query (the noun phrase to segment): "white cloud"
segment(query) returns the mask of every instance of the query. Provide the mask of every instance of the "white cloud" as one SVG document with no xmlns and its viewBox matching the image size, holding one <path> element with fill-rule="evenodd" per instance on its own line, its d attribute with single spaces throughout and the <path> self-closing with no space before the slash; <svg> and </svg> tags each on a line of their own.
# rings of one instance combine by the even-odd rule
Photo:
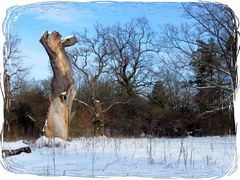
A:
<svg viewBox="0 0 240 180">
<path fill-rule="evenodd" d="M 54 11 L 56 10 L 52 11 L 46 11 L 42 13 L 37 15 L 36 19 L 41 20 L 45 20 L 57 22 L 62 23 L 67 23 L 72 22 L 75 20 L 72 18 L 73 17 L 68 14 L 70 13 L 66 13 L 64 14 L 58 11 Z"/>
<path fill-rule="evenodd" d="M 65 3 L 41 3 L 43 4 L 38 4 L 34 5 L 30 8 L 32 13 L 36 14 L 36 19 L 42 20 L 46 20 L 51 22 L 60 23 L 69 23 L 74 22 L 74 16 L 78 15 L 77 14 L 77 12 L 72 8 L 70 9 L 69 7 L 65 6 Z"/>
</svg>

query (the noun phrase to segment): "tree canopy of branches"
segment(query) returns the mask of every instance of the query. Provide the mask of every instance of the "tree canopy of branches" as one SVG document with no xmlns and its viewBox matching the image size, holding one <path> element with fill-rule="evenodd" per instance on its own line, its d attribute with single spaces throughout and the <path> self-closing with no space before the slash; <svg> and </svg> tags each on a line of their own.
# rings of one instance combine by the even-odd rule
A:
<svg viewBox="0 0 240 180">
<path fill-rule="evenodd" d="M 3 47 L 3 56 L 4 74 L 4 78 L 5 98 L 5 107 L 8 112 L 11 106 L 11 96 L 23 87 L 28 70 L 28 68 L 25 68 L 22 63 L 23 57 L 19 47 L 21 40 L 15 35 L 14 35 L 8 34 L 10 35 L 6 35 L 6 40 Z"/>
<path fill-rule="evenodd" d="M 237 67 L 236 65 L 238 52 L 239 47 L 237 47 L 238 38 L 239 34 L 238 29 L 239 25 L 236 17 L 233 11 L 228 7 L 221 4 L 209 3 L 195 3 L 188 5 L 182 4 L 188 18 L 191 18 L 197 22 L 196 27 L 197 31 L 201 36 L 196 41 L 197 45 L 203 48 L 207 49 L 218 56 L 221 66 L 216 65 L 211 63 L 208 64 L 217 70 L 217 71 L 221 71 L 224 75 L 228 75 L 230 77 L 231 83 L 223 87 L 220 86 L 219 88 L 224 88 L 230 91 L 234 91 L 236 87 L 236 83 Z M 211 38 L 211 46 L 206 47 L 206 44 L 199 42 L 202 40 L 206 42 L 208 40 L 203 36 Z"/>
<path fill-rule="evenodd" d="M 141 18 L 137 18 L 123 25 L 118 24 L 108 27 L 110 33 L 109 34 L 107 41 L 110 47 L 111 69 L 114 73 L 117 81 L 120 84 L 125 88 L 127 92 L 130 97 L 140 93 L 142 89 L 147 86 L 152 85 L 151 80 L 151 60 L 155 56 L 152 54 L 159 50 L 154 46 L 155 42 L 154 40 L 155 35 L 151 28 L 147 19 L 143 17 Z"/>
<path fill-rule="evenodd" d="M 223 125 L 219 129 L 226 132 L 226 123 L 229 128 L 234 124 L 233 115 L 233 105 L 234 95 L 237 85 L 237 65 L 236 65 L 239 48 L 237 45 L 239 33 L 238 31 L 239 23 L 233 11 L 228 7 L 222 4 L 202 2 L 182 3 L 183 8 L 188 22 L 177 26 L 169 24 L 164 26 L 162 29 L 162 36 L 160 42 L 164 41 L 166 43 L 162 45 L 162 52 L 158 55 L 165 64 L 172 62 L 166 66 L 170 69 L 182 79 L 190 89 L 192 97 L 198 110 L 197 112 L 200 116 L 198 118 L 207 120 L 208 124 L 208 128 L 213 128 L 211 122 Z M 231 128 L 231 132 L 235 130 Z"/>
<path fill-rule="evenodd" d="M 102 31 L 100 26 L 96 26 L 96 36 L 92 37 L 92 38 L 87 35 L 87 31 L 82 34 L 78 33 L 77 36 L 79 43 L 78 42 L 79 47 L 73 49 L 68 53 L 71 59 L 75 72 L 77 72 L 77 76 L 82 75 L 85 82 L 87 86 L 90 90 L 91 91 L 90 98 L 92 99 L 96 99 L 97 94 L 96 93 L 97 82 L 100 80 L 101 76 L 105 76 L 103 75 L 107 73 L 107 67 L 109 60 L 108 55 L 109 57 L 109 53 L 107 49 L 106 36 L 106 32 Z"/>
<path fill-rule="evenodd" d="M 238 30 L 238 22 L 232 10 L 228 7 L 221 4 L 200 2 L 196 3 L 183 3 L 182 6 L 185 11 L 185 16 L 190 20 L 191 24 L 182 24 L 179 28 L 173 25 L 166 25 L 163 29 L 164 33 L 165 47 L 163 47 L 171 59 L 176 58 L 171 62 L 177 67 L 177 70 L 180 69 L 191 72 L 191 74 L 192 80 L 186 77 L 187 73 L 182 73 L 183 78 L 197 91 L 196 93 L 201 94 L 202 89 L 208 89 L 222 91 L 221 102 L 207 110 L 212 111 L 217 110 L 228 102 L 227 107 L 232 106 L 234 92 L 236 88 L 236 82 L 237 68 L 236 64 L 238 52 L 237 42 L 239 33 Z M 217 92 L 216 95 L 220 95 Z"/>
<path fill-rule="evenodd" d="M 12 82 L 13 83 L 9 83 L 12 85 L 11 89 L 11 93 L 18 90 L 20 87 L 21 89 L 21 84 L 24 80 L 25 75 L 26 76 L 28 69 L 24 67 L 23 66 L 22 62 L 23 58 L 22 54 L 19 48 L 21 41 L 16 35 L 8 35 L 10 36 L 6 36 L 6 40 L 4 44 L 3 53 L 4 70 L 4 74 L 7 74 Z"/>
<path fill-rule="evenodd" d="M 127 103 L 138 94 L 143 92 L 143 89 L 151 85 L 152 85 L 151 78 L 151 63 L 154 55 L 152 54 L 158 51 L 154 43 L 154 32 L 152 31 L 148 21 L 145 17 L 134 19 L 124 24 L 117 24 L 110 26 L 105 26 L 98 24 L 94 27 L 95 34 L 91 36 L 87 34 L 87 30 L 83 33 L 77 33 L 79 43 L 79 47 L 73 49 L 69 52 L 75 72 L 79 73 L 85 78 L 83 78 L 86 85 L 90 90 L 89 96 L 91 99 L 86 102 L 77 100 L 95 112 L 95 119 L 103 113 L 111 109 L 114 105 Z M 101 80 L 104 79 L 112 84 L 112 86 L 123 90 L 127 93 L 128 97 L 123 96 L 119 99 L 115 95 L 115 98 L 108 102 L 109 106 L 104 109 L 102 106 L 102 100 L 98 98 L 97 87 Z M 117 95 L 119 91 L 114 92 Z"/>
</svg>

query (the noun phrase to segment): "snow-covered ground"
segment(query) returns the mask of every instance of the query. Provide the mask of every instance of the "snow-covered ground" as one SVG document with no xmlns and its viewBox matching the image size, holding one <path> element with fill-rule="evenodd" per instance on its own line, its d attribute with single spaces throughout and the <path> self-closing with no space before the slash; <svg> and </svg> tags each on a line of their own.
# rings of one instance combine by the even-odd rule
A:
<svg viewBox="0 0 240 180">
<path fill-rule="evenodd" d="M 168 178 L 172 177 L 181 178 L 198 178 L 219 177 L 227 174 L 233 171 L 236 166 L 236 140 L 235 136 L 229 136 L 227 137 L 205 137 L 199 138 L 193 137 L 173 139 L 163 138 L 109 138 L 105 137 L 85 138 L 77 138 L 67 142 L 57 138 L 51 140 L 44 137 L 39 138 L 36 142 L 28 143 L 32 150 L 32 153 L 28 154 L 23 153 L 19 155 L 10 157 L 4 159 L 5 165 L 8 170 L 18 173 L 22 173 L 42 175 L 71 176 L 80 176 L 84 177 L 101 176 L 134 176 L 149 177 Z M 26 146 L 26 142 L 21 141 L 15 142 L 3 142 L 3 149 L 14 149 L 20 147 Z"/>
</svg>

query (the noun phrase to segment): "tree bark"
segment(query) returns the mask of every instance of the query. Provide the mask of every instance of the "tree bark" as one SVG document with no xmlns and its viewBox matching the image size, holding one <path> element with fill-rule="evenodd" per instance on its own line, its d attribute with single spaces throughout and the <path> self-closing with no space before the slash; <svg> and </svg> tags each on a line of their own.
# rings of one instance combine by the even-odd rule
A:
<svg viewBox="0 0 240 180">
<path fill-rule="evenodd" d="M 8 113 L 10 111 L 11 107 L 11 99 L 10 90 L 11 92 L 10 87 L 10 76 L 6 73 L 4 73 L 4 88 L 5 96 L 4 101 L 5 109 Z"/>
<path fill-rule="evenodd" d="M 46 126 L 44 130 L 46 136 L 50 138 L 55 137 L 59 137 L 66 140 L 68 139 L 68 130 L 70 122 L 73 117 L 72 108 L 72 103 L 76 93 L 74 86 L 72 71 L 69 61 L 64 48 L 74 45 L 77 41 L 75 36 L 68 37 L 61 41 L 61 35 L 56 31 L 49 33 L 46 31 L 41 38 L 40 42 L 43 46 L 48 54 L 53 73 L 53 77 L 51 83 L 51 87 L 50 106 L 48 112 Z"/>
<path fill-rule="evenodd" d="M 4 100 L 4 111 L 5 109 L 7 113 L 9 113 L 11 109 L 12 103 L 11 105 L 12 100 L 11 102 L 10 85 L 10 76 L 6 73 L 4 73 L 4 80 L 3 78 L 4 86 L 4 91 L 5 95 Z M 10 126 L 8 118 L 5 118 L 5 123 L 7 126 L 7 130 L 6 134 L 8 134 L 10 131 Z"/>
<path fill-rule="evenodd" d="M 103 112 L 101 102 L 95 99 L 94 98 L 93 104 L 94 102 L 94 112 L 95 116 L 92 120 L 91 122 L 93 125 L 93 130 L 94 136 L 103 136 L 104 134 L 104 127 Z"/>
</svg>

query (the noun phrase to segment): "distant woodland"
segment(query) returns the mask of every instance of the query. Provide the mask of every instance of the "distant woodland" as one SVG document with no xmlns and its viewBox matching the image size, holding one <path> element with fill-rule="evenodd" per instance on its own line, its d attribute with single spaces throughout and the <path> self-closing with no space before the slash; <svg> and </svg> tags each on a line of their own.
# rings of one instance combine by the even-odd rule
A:
<svg viewBox="0 0 240 180">
<path fill-rule="evenodd" d="M 73 70 L 74 82 L 77 93 L 73 103 L 74 117 L 70 124 L 70 137 L 103 135 L 114 137 L 141 137 L 145 136 L 158 137 L 184 137 L 189 135 L 194 136 L 223 135 L 235 134 L 234 109 L 233 103 L 235 91 L 237 87 L 237 58 L 239 50 L 237 43 L 239 34 L 238 29 L 238 22 L 233 11 L 229 7 L 219 4 L 197 2 L 182 4 L 185 18 L 192 20 L 179 26 L 167 24 L 154 30 L 146 17 L 139 17 L 124 23 L 118 23 L 107 26 L 100 24 L 93 24 L 93 34 L 86 30 L 76 30 L 75 35 L 78 41 L 77 45 L 66 49 Z M 4 78 L 5 98 L 4 111 L 5 115 L 3 132 L 6 139 L 28 138 L 33 139 L 41 136 L 47 115 L 49 104 L 49 98 L 51 86 L 51 79 L 47 77 L 43 80 L 27 80 L 26 75 L 32 70 L 23 66 L 24 57 L 21 51 L 21 40 L 17 35 L 7 34 L 4 46 L 3 58 L 4 64 Z"/>
</svg>

